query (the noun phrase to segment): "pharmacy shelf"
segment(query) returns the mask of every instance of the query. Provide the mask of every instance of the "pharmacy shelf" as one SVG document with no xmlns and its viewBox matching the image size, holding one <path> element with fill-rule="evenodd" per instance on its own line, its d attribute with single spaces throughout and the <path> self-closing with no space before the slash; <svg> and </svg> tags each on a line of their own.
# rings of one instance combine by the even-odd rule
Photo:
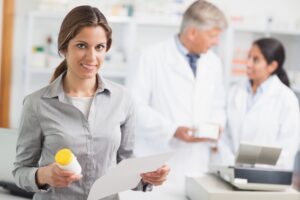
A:
<svg viewBox="0 0 300 200">
<path fill-rule="evenodd" d="M 108 22 L 111 23 L 129 23 L 133 20 L 129 17 L 125 16 L 108 16 L 107 19 Z"/>
<path fill-rule="evenodd" d="M 31 17 L 39 19 L 43 18 L 50 19 L 63 19 L 64 15 L 62 12 L 58 12 L 52 11 L 54 12 L 38 11 L 33 11 L 29 13 L 28 16 Z"/>
<path fill-rule="evenodd" d="M 298 92 L 296 93 L 300 93 L 300 85 L 292 85 L 291 87 L 293 91 Z"/>
<path fill-rule="evenodd" d="M 177 33 L 178 32 L 181 20 L 178 16 L 142 16 L 129 17 L 127 16 L 108 16 L 107 18 L 114 30 L 113 48 L 117 51 L 121 51 L 126 63 L 115 65 L 112 64 L 117 60 L 121 60 L 116 58 L 116 54 L 110 51 L 112 58 L 112 63 L 105 61 L 105 68 L 102 72 L 103 76 L 120 79 L 125 79 L 127 71 L 130 71 L 129 67 L 134 67 L 137 65 L 137 61 L 139 50 L 143 49 L 146 46 Z M 248 24 L 231 24 L 221 39 L 220 45 L 216 48 L 218 53 L 221 57 L 225 68 L 225 80 L 227 85 L 229 85 L 231 80 L 237 80 L 241 79 L 241 75 L 236 78 L 232 77 L 232 67 L 235 67 L 234 60 L 237 60 L 234 53 L 240 44 L 244 43 L 244 50 L 250 47 L 251 42 L 257 37 L 274 35 L 276 36 L 282 37 L 292 38 L 290 43 L 295 39 L 300 41 L 300 30 L 285 30 L 270 26 L 269 27 L 258 25 L 257 26 Z M 37 11 L 29 13 L 28 24 L 27 50 L 25 66 L 25 88 L 29 88 L 29 80 L 40 74 L 49 74 L 53 72 L 53 68 L 40 68 L 34 69 L 30 66 L 32 45 L 35 44 L 35 38 L 33 36 L 33 32 L 37 20 L 46 20 L 47 23 L 59 23 L 63 18 L 64 13 L 60 12 L 46 12 Z M 289 54 L 289 59 L 293 60 L 292 66 L 297 60 L 294 55 Z M 240 35 L 254 35 L 250 37 L 241 38 Z M 54 30 L 49 30 L 50 33 Z M 295 47 L 293 46 L 293 53 Z"/>
<path fill-rule="evenodd" d="M 225 38 L 223 42 L 223 46 L 219 49 L 222 51 L 225 71 L 226 89 L 234 82 L 238 82 L 245 79 L 246 75 L 243 75 L 242 69 L 245 64 L 245 60 L 247 57 L 247 53 L 253 41 L 261 37 L 273 37 L 277 38 L 282 42 L 284 46 L 286 51 L 287 59 L 284 66 L 287 70 L 300 70 L 295 68 L 300 62 L 299 56 L 297 56 L 295 52 L 300 52 L 300 47 L 295 42 L 300 41 L 300 30 L 295 29 L 285 30 L 280 29 L 276 27 L 269 26 L 264 27 L 258 26 L 256 27 L 249 25 L 231 24 L 225 33 Z M 237 56 L 238 51 L 242 52 L 243 57 Z"/>
<path fill-rule="evenodd" d="M 255 33 L 268 34 L 275 35 L 273 34 L 291 35 L 300 35 L 300 30 L 298 29 L 283 29 L 270 27 L 268 31 L 266 27 L 259 27 L 261 26 L 256 27 L 248 25 L 232 25 L 231 28 L 232 29 L 235 31 L 242 32 L 250 32 Z"/>
<path fill-rule="evenodd" d="M 139 17 L 119 16 L 107 16 L 107 19 L 109 23 L 133 23 L 138 25 L 142 25 L 163 26 L 174 26 L 176 27 L 180 25 L 181 19 L 178 17 L 174 17 L 170 19 L 170 18 L 165 16 L 147 17 Z M 61 20 L 64 18 L 65 14 L 64 12 L 51 12 L 37 11 L 33 11 L 28 14 L 28 16 L 37 19 L 52 19 Z"/>
<path fill-rule="evenodd" d="M 177 17 L 168 18 L 164 17 L 151 17 L 153 18 L 145 17 L 141 17 L 139 18 L 137 17 L 132 20 L 138 25 L 156 26 L 174 27 L 179 27 L 180 25 L 181 19 L 180 19 Z"/>
<path fill-rule="evenodd" d="M 151 16 L 153 17 L 141 16 L 132 17 L 124 16 L 108 16 L 107 19 L 114 30 L 113 31 L 114 41 L 112 50 L 119 51 L 119 55 L 111 51 L 109 52 L 111 61 L 112 62 L 106 61 L 104 68 L 101 72 L 104 77 L 114 80 L 121 80 L 120 83 L 124 83 L 128 71 L 130 71 L 129 66 L 136 66 L 137 51 L 134 50 L 138 48 L 143 48 L 149 44 L 149 40 L 137 40 L 138 36 L 145 34 L 145 29 L 148 34 L 151 29 L 151 40 L 160 40 L 165 37 L 166 33 L 173 33 L 175 29 L 177 31 L 181 20 L 176 17 L 167 18 L 166 16 Z M 42 65 L 35 68 L 32 65 L 33 59 L 32 47 L 37 45 L 39 41 L 45 41 L 43 35 L 47 36 L 49 31 L 50 36 L 55 36 L 56 32 L 65 14 L 62 12 L 55 12 L 36 11 L 28 13 L 27 40 L 24 70 L 24 95 L 28 94 L 28 91 L 32 91 L 34 80 L 38 79 L 39 75 L 51 75 L 55 69 L 51 68 L 42 67 Z M 127 61 L 125 63 L 121 63 L 119 59 Z M 125 57 L 120 59 L 120 52 Z M 152 35 L 152 29 L 154 33 Z"/>
<path fill-rule="evenodd" d="M 111 70 L 100 70 L 99 73 L 105 77 L 110 78 L 110 77 L 113 78 L 124 78 L 126 75 L 126 71 L 127 73 L 126 69 L 115 69 Z"/>
<path fill-rule="evenodd" d="M 55 68 L 44 68 L 40 67 L 42 68 L 29 68 L 28 71 L 33 74 L 50 74 L 54 72 Z"/>
</svg>

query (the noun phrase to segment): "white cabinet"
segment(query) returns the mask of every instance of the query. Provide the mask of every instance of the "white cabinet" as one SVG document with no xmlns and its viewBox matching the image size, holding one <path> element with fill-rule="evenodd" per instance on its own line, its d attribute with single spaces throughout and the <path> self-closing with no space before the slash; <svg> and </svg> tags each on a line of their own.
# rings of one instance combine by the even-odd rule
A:
<svg viewBox="0 0 300 200">
<path fill-rule="evenodd" d="M 62 60 L 58 55 L 56 42 L 57 40 L 57 35 L 59 28 L 62 18 L 59 13 L 48 13 L 48 14 L 41 12 L 30 12 L 27 17 L 27 30 L 26 51 L 24 67 L 24 96 L 48 84 L 52 74 L 55 68 Z M 51 42 L 47 42 L 47 38 L 51 38 Z"/>
<path fill-rule="evenodd" d="M 174 19 L 170 21 L 159 19 L 155 20 L 151 19 L 138 19 L 131 17 L 121 17 L 109 16 L 107 19 L 113 31 L 112 39 L 112 46 L 107 55 L 106 60 L 100 70 L 100 73 L 107 78 L 122 84 L 125 82 L 125 78 L 136 66 L 140 50 L 147 45 L 152 44 L 171 36 L 178 32 L 179 24 L 180 20 Z M 28 16 L 26 53 L 24 67 L 24 95 L 28 94 L 48 84 L 54 70 L 63 59 L 58 56 L 57 47 L 57 39 L 59 28 L 65 14 L 64 13 L 29 12 Z"/>
<path fill-rule="evenodd" d="M 231 25 L 228 29 L 225 34 L 222 42 L 221 53 L 225 67 L 226 79 L 227 86 L 241 80 L 246 79 L 246 60 L 248 56 L 248 52 L 250 49 L 253 42 L 257 39 L 264 37 L 274 37 L 282 42 L 286 51 L 286 59 L 284 65 L 285 70 L 287 71 L 290 79 L 292 88 L 294 89 L 300 85 L 300 56 L 298 55 L 300 51 L 300 30 L 292 30 L 272 29 L 272 27 L 261 27 L 237 26 Z"/>
<path fill-rule="evenodd" d="M 126 77 L 130 76 L 138 64 L 138 60 L 139 54 L 144 47 L 158 42 L 178 33 L 181 20 L 180 16 L 169 18 L 159 18 L 123 17 L 108 16 L 108 20 L 113 30 L 113 37 L 112 47 L 106 56 L 106 60 L 100 71 L 104 77 L 123 84 Z M 234 82 L 242 80 L 246 78 L 245 74 L 246 66 L 245 62 L 251 45 L 254 40 L 262 37 L 271 36 L 279 39 L 284 44 L 286 51 L 286 61 L 284 66 L 289 73 L 292 84 L 294 88 L 300 88 L 300 70 L 300 57 L 297 55 L 300 50 L 300 30 L 286 30 L 272 29 L 272 26 L 250 26 L 231 24 L 222 36 L 220 40 L 220 44 L 214 49 L 221 58 L 224 65 L 225 82 L 227 87 Z M 29 93 L 48 84 L 54 69 L 62 59 L 58 55 L 56 42 L 61 22 L 65 13 L 30 12 L 28 16 L 26 57 L 24 67 L 24 95 Z M 44 47 L 44 55 L 36 55 L 32 49 L 38 47 Z M 51 37 L 52 43 L 48 44 Z"/>
<path fill-rule="evenodd" d="M 24 72 L 24 95 L 28 94 L 48 84 L 54 70 L 63 59 L 63 58 L 58 55 L 57 46 L 57 39 L 60 26 L 64 17 L 64 13 L 31 12 L 28 15 L 26 55 L 25 57 Z M 101 73 L 108 78 L 121 83 L 124 82 L 125 73 L 128 66 L 128 59 L 131 53 L 128 48 L 132 43 L 132 24 L 129 18 L 123 17 L 122 18 L 116 17 L 110 17 L 108 20 L 113 29 L 113 45 L 106 57 L 106 61 L 101 69 Z"/>
</svg>

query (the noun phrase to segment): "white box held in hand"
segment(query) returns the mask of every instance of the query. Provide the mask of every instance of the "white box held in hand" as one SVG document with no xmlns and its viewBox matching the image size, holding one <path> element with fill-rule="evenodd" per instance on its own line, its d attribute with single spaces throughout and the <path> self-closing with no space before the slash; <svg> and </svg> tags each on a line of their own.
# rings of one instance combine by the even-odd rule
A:
<svg viewBox="0 0 300 200">
<path fill-rule="evenodd" d="M 219 136 L 219 130 L 220 128 L 218 124 L 212 123 L 203 123 L 197 127 L 195 133 L 194 137 L 208 138 L 217 140 Z"/>
</svg>

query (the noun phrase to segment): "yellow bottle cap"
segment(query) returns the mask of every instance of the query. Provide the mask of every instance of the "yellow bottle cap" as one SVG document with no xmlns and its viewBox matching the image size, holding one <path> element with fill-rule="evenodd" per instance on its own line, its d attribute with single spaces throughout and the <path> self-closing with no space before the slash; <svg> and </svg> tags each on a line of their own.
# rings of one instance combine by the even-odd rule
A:
<svg viewBox="0 0 300 200">
<path fill-rule="evenodd" d="M 60 150 L 56 153 L 55 158 L 56 163 L 57 163 L 63 166 L 68 165 L 70 162 L 71 164 L 72 158 L 73 160 L 72 151 L 71 153 L 70 149 L 65 148 Z"/>
</svg>

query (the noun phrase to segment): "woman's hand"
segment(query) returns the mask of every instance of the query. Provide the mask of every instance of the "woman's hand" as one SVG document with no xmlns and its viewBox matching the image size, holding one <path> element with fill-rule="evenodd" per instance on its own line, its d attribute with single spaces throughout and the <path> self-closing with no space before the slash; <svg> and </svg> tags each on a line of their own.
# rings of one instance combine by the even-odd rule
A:
<svg viewBox="0 0 300 200">
<path fill-rule="evenodd" d="M 50 185 L 50 186 L 59 188 L 68 187 L 72 182 L 77 181 L 82 177 L 79 175 L 74 174 L 74 172 L 70 171 L 64 170 L 58 167 L 56 163 L 53 163 L 49 165 L 44 167 L 40 167 L 37 171 L 36 178 L 38 186 L 42 186 L 46 184 Z"/>
<path fill-rule="evenodd" d="M 170 169 L 168 166 L 164 165 L 155 171 L 141 174 L 142 180 L 145 183 L 149 183 L 155 186 L 162 185 L 166 178 L 169 173 Z"/>
</svg>

